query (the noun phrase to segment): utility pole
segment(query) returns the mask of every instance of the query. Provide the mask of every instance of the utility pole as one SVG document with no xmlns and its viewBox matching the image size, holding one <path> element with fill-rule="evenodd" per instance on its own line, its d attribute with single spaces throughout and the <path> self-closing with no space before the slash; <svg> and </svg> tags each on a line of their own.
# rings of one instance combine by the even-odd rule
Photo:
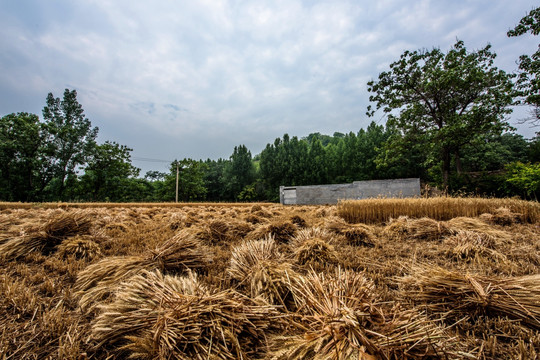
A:
<svg viewBox="0 0 540 360">
<path fill-rule="evenodd" d="M 178 198 L 179 182 L 179 166 L 177 161 L 176 164 L 176 203 L 178 203 Z"/>
</svg>

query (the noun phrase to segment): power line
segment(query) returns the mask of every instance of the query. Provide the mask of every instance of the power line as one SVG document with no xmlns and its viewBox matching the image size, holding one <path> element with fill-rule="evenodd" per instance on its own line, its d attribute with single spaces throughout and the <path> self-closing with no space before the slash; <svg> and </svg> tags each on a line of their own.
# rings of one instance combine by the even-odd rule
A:
<svg viewBox="0 0 540 360">
<path fill-rule="evenodd" d="M 174 161 L 169 160 L 157 159 L 141 157 L 132 157 L 132 160 L 150 162 L 154 162 L 167 163 L 171 163 Z"/>
</svg>

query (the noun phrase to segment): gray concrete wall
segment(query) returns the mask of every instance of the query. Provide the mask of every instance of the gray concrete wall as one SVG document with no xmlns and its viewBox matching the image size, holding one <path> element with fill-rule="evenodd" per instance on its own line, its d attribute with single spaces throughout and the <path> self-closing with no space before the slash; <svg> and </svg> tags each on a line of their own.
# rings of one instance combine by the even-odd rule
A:
<svg viewBox="0 0 540 360">
<path fill-rule="evenodd" d="M 420 178 L 410 178 L 406 179 L 379 180 L 363 181 L 357 181 L 350 184 L 317 185 L 309 186 L 280 186 L 280 203 L 287 205 L 291 205 L 295 204 L 302 205 L 311 205 L 336 204 L 339 200 L 348 199 L 361 199 L 381 197 L 415 197 L 420 196 Z"/>
</svg>

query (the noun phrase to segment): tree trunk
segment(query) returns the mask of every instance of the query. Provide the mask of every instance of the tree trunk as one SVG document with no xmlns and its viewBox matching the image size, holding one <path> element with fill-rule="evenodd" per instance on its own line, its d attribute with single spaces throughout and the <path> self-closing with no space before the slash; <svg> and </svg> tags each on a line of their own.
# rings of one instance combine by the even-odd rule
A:
<svg viewBox="0 0 540 360">
<path fill-rule="evenodd" d="M 451 159 L 450 151 L 448 147 L 443 147 L 442 151 L 443 167 L 442 169 L 443 181 L 444 192 L 446 193 L 448 189 L 449 175 L 450 171 Z"/>
<path fill-rule="evenodd" d="M 456 170 L 458 175 L 461 175 L 462 171 L 462 165 L 460 157 L 459 152 L 457 149 L 454 153 L 454 157 L 456 166 Z"/>
</svg>

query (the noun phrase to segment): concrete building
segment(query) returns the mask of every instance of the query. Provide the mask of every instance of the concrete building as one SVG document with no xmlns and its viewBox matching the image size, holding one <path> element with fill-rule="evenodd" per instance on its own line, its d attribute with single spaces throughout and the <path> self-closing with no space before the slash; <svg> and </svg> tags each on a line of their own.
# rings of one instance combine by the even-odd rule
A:
<svg viewBox="0 0 540 360">
<path fill-rule="evenodd" d="M 340 200 L 349 199 L 361 199 L 381 197 L 418 197 L 421 195 L 420 190 L 420 178 L 409 178 L 407 179 L 377 180 L 365 181 L 356 181 L 350 184 L 317 185 L 307 186 L 280 186 L 280 203 L 286 205 L 312 205 L 335 204 Z"/>
</svg>

